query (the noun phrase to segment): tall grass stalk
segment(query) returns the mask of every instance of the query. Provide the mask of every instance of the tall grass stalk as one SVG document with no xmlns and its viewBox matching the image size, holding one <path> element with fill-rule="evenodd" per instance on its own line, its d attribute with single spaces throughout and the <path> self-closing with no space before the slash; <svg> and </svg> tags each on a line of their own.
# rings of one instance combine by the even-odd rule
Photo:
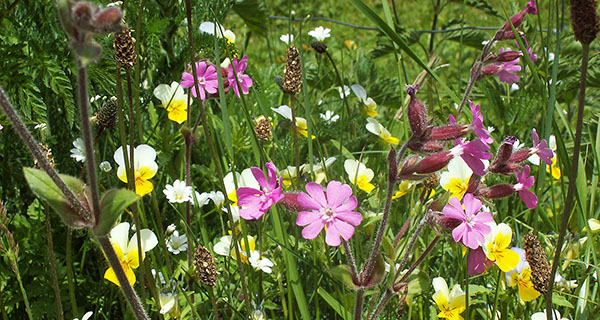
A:
<svg viewBox="0 0 600 320">
<path fill-rule="evenodd" d="M 56 271 L 56 266 L 54 252 L 53 242 L 51 228 L 50 215 L 47 203 L 44 206 L 45 215 L 46 219 L 45 223 L 46 227 L 46 231 L 47 243 L 51 268 L 52 275 L 53 285 L 57 307 L 58 315 L 59 319 L 64 319 L 64 313 L 62 305 L 59 286 L 58 281 L 58 277 Z"/>
</svg>

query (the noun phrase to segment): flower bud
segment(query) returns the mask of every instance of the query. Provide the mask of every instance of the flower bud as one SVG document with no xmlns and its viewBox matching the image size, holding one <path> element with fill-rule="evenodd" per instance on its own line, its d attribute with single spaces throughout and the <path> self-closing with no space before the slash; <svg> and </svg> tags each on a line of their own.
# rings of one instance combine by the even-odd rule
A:
<svg viewBox="0 0 600 320">
<path fill-rule="evenodd" d="M 310 46 L 318 53 L 322 54 L 326 52 L 327 50 L 327 46 L 322 42 L 314 40 L 313 39 L 310 43 Z"/>
<path fill-rule="evenodd" d="M 431 134 L 429 138 L 433 140 L 452 141 L 465 135 L 468 131 L 468 127 L 464 125 L 452 124 L 450 125 L 442 126 L 433 128 Z"/>
<path fill-rule="evenodd" d="M 482 196 L 489 199 L 494 199 L 503 198 L 509 196 L 515 192 L 515 191 L 512 185 L 506 184 L 500 184 L 502 185 L 497 185 L 487 189 L 482 190 L 478 193 Z"/>
<path fill-rule="evenodd" d="M 523 56 L 522 52 L 518 51 L 505 51 L 497 55 L 496 61 L 499 62 L 507 62 L 512 61 L 521 57 L 522 56 Z"/>
<path fill-rule="evenodd" d="M 301 211 L 305 209 L 302 205 L 300 205 L 297 199 L 299 193 L 295 192 L 287 192 L 283 194 L 283 198 L 279 203 L 283 205 L 286 209 L 293 212 L 297 212 Z"/>
<path fill-rule="evenodd" d="M 408 157 L 407 157 L 403 163 L 400 171 L 400 175 L 409 175 L 413 173 L 418 169 L 419 161 L 419 157 L 416 155 L 412 155 Z"/>
<path fill-rule="evenodd" d="M 503 142 L 498 149 L 494 163 L 506 163 L 510 158 L 513 153 L 513 144 L 517 141 L 516 137 L 512 136 L 508 136 Z"/>
<path fill-rule="evenodd" d="M 430 219 L 432 226 L 439 232 L 443 234 L 449 234 L 457 227 L 461 224 L 461 221 L 457 219 L 446 217 L 442 212 L 438 211 L 429 211 Z"/>
<path fill-rule="evenodd" d="M 533 153 L 532 154 L 531 149 L 525 149 L 514 152 L 509 159 L 510 162 L 521 162 L 525 160 L 530 157 Z"/>
<path fill-rule="evenodd" d="M 481 178 L 479 175 L 473 174 L 472 174 L 469 180 L 467 188 L 466 193 L 475 193 L 475 192 L 478 188 L 480 185 Z"/>
<path fill-rule="evenodd" d="M 413 132 L 415 136 L 421 136 L 425 130 L 427 123 L 427 112 L 423 103 L 416 97 L 416 93 L 419 89 L 418 85 L 414 86 L 409 86 L 407 91 L 410 96 L 410 100 L 408 106 L 408 117 L 409 123 Z"/>
<path fill-rule="evenodd" d="M 419 166 L 416 172 L 422 174 L 435 172 L 441 169 L 447 165 L 450 160 L 454 157 L 450 151 L 443 151 L 445 152 L 440 152 L 429 156 L 425 158 L 419 162 Z"/>
<path fill-rule="evenodd" d="M 491 65 L 487 65 L 482 68 L 482 74 L 485 75 L 494 75 L 501 70 L 500 66 L 495 64 L 489 64 Z"/>
<path fill-rule="evenodd" d="M 435 141 L 428 141 L 424 143 L 423 143 L 419 151 L 425 153 L 435 153 L 444 150 L 444 146 L 439 143 Z"/>
</svg>

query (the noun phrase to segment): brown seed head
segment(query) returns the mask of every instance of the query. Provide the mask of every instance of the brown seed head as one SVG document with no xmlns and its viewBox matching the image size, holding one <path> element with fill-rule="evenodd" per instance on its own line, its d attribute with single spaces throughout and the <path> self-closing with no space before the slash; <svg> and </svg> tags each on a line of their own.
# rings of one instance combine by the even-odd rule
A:
<svg viewBox="0 0 600 320">
<path fill-rule="evenodd" d="M 526 259 L 530 266 L 532 274 L 531 275 L 531 279 L 536 290 L 543 294 L 547 292 L 546 285 L 550 276 L 551 269 L 545 253 L 541 246 L 541 245 L 536 236 L 531 233 L 529 233 L 524 236 L 524 248 L 526 252 Z"/>
<path fill-rule="evenodd" d="M 259 140 L 264 141 L 270 140 L 272 135 L 272 128 L 271 124 L 269 120 L 263 116 L 260 116 L 255 122 L 254 132 Z"/>
<path fill-rule="evenodd" d="M 113 46 L 115 50 L 115 57 L 117 61 L 118 66 L 124 68 L 128 68 L 133 67 L 136 63 L 135 40 L 130 33 L 134 30 L 128 29 L 123 30 L 115 33 L 115 36 Z"/>
<path fill-rule="evenodd" d="M 299 93 L 302 85 L 302 72 L 299 51 L 294 46 L 290 46 L 287 52 L 286 57 L 286 62 L 284 74 L 284 82 L 282 86 L 283 90 L 287 93 L 295 95 Z"/>
<path fill-rule="evenodd" d="M 196 269 L 196 273 L 200 282 L 206 285 L 211 287 L 215 285 L 217 281 L 217 273 L 216 268 L 213 257 L 210 251 L 205 247 L 200 245 L 195 249 L 194 260 L 194 265 Z"/>
<path fill-rule="evenodd" d="M 586 44 L 590 43 L 595 39 L 597 34 L 600 30 L 599 18 L 597 12 L 597 0 L 571 0 L 571 15 L 572 25 L 576 41 Z"/>
</svg>

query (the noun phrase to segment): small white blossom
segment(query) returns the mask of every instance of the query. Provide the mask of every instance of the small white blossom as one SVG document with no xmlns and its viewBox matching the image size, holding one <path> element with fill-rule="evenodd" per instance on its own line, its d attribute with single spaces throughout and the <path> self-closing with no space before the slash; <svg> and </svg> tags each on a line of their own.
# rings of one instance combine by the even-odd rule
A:
<svg viewBox="0 0 600 320">
<path fill-rule="evenodd" d="M 168 235 L 169 235 L 173 233 L 176 229 L 176 226 L 174 224 L 170 224 L 166 229 L 167 236 Z"/>
<path fill-rule="evenodd" d="M 181 203 L 193 200 L 192 199 L 192 191 L 193 191 L 191 186 L 186 186 L 186 182 L 179 180 L 175 180 L 172 185 L 166 185 L 163 191 L 170 203 Z"/>
<path fill-rule="evenodd" d="M 87 320 L 91 318 L 93 314 L 93 311 L 89 311 L 85 313 L 81 319 L 82 320 Z M 79 320 L 78 318 L 74 318 L 73 320 Z"/>
<path fill-rule="evenodd" d="M 339 115 L 335 115 L 333 111 L 329 110 L 328 110 L 323 114 L 324 113 L 320 113 L 320 117 L 326 122 L 328 123 L 332 123 L 336 122 L 339 118 Z"/>
<path fill-rule="evenodd" d="M 294 40 L 294 35 L 292 34 L 285 34 L 281 36 L 280 39 L 282 41 L 288 45 L 290 45 Z"/>
<path fill-rule="evenodd" d="M 104 161 L 100 163 L 99 167 L 102 171 L 106 172 L 110 172 L 112 170 L 112 166 L 111 166 L 110 162 L 106 161 Z"/>
<path fill-rule="evenodd" d="M 41 124 L 37 124 L 34 128 L 35 129 L 39 129 L 41 131 L 45 130 L 47 128 L 47 124 L 45 123 L 39 123 Z"/>
<path fill-rule="evenodd" d="M 543 311 L 544 312 L 539 312 L 535 313 L 531 316 L 531 320 L 546 320 L 547 318 L 547 313 L 545 308 Z M 557 310 L 553 309 L 552 315 L 552 319 L 555 320 L 569 320 L 565 318 L 562 318 L 560 313 Z"/>
<path fill-rule="evenodd" d="M 85 162 L 86 156 L 85 151 L 84 142 L 82 138 L 78 138 L 72 143 L 74 147 L 70 150 L 71 154 L 70 156 L 76 160 L 77 161 L 81 162 Z"/>
<path fill-rule="evenodd" d="M 341 87 L 339 87 L 337 88 L 340 95 L 341 100 L 342 99 L 344 98 L 344 94 L 347 98 L 350 94 L 350 90 L 351 91 L 350 87 L 349 87 L 345 85 L 343 86 L 343 92 Z"/>
<path fill-rule="evenodd" d="M 200 194 L 199 192 L 195 191 L 195 199 L 192 200 L 192 205 L 196 205 L 196 201 L 200 206 L 204 206 L 208 204 L 210 200 L 209 195 L 208 193 L 204 192 Z"/>
<path fill-rule="evenodd" d="M 318 40 L 319 41 L 323 41 L 327 38 L 330 37 L 330 33 L 331 29 L 327 28 L 322 28 L 324 27 L 320 26 L 309 32 L 308 31 L 308 35 Z"/>
<path fill-rule="evenodd" d="M 261 257 L 259 252 L 257 251 L 252 251 L 248 260 L 251 266 L 256 269 L 262 271 L 266 273 L 271 273 L 272 271 L 271 267 L 275 266 L 274 265 L 272 261 L 271 261 L 267 258 L 263 258 Z"/>
<path fill-rule="evenodd" d="M 512 85 L 511 83 L 510 91 L 511 93 L 516 91 L 519 90 L 520 87 L 515 83 L 513 83 Z"/>
<path fill-rule="evenodd" d="M 172 235 L 171 235 L 167 241 L 167 247 L 170 252 L 176 255 L 180 253 L 181 252 L 186 251 L 188 247 L 187 241 L 188 241 L 186 234 L 179 235 L 178 231 L 174 230 Z"/>
<path fill-rule="evenodd" d="M 220 207 L 222 206 L 225 200 L 224 194 L 220 191 L 212 191 L 208 193 L 209 200 L 210 199 L 211 199 L 215 205 L 215 206 Z"/>
</svg>

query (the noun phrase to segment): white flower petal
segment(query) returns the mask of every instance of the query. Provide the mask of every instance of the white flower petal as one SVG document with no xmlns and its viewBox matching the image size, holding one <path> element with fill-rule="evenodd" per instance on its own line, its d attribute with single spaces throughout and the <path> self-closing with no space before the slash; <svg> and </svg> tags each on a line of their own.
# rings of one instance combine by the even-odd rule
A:
<svg viewBox="0 0 600 320">
<path fill-rule="evenodd" d="M 151 250 L 158 244 L 158 240 L 155 234 L 151 230 L 147 229 L 140 230 L 141 246 L 143 251 L 146 252 Z M 137 249 L 137 234 L 134 234 L 131 238 L 129 244 L 127 252 L 129 252 L 134 249 Z"/>
<path fill-rule="evenodd" d="M 271 108 L 273 111 L 281 115 L 287 119 L 290 120 L 292 119 L 292 111 L 290 107 L 286 105 L 281 105 L 280 107 L 276 108 Z"/>
<path fill-rule="evenodd" d="M 354 93 L 361 101 L 362 102 L 366 101 L 367 97 L 366 90 L 361 85 L 357 84 L 353 84 L 352 86 L 351 84 L 351 88 Z"/>
<path fill-rule="evenodd" d="M 125 251 L 128 247 L 128 239 L 129 235 L 130 225 L 128 222 L 122 222 L 113 228 L 110 232 L 110 239 L 120 247 L 124 252 L 125 253 L 129 251 Z"/>
</svg>

